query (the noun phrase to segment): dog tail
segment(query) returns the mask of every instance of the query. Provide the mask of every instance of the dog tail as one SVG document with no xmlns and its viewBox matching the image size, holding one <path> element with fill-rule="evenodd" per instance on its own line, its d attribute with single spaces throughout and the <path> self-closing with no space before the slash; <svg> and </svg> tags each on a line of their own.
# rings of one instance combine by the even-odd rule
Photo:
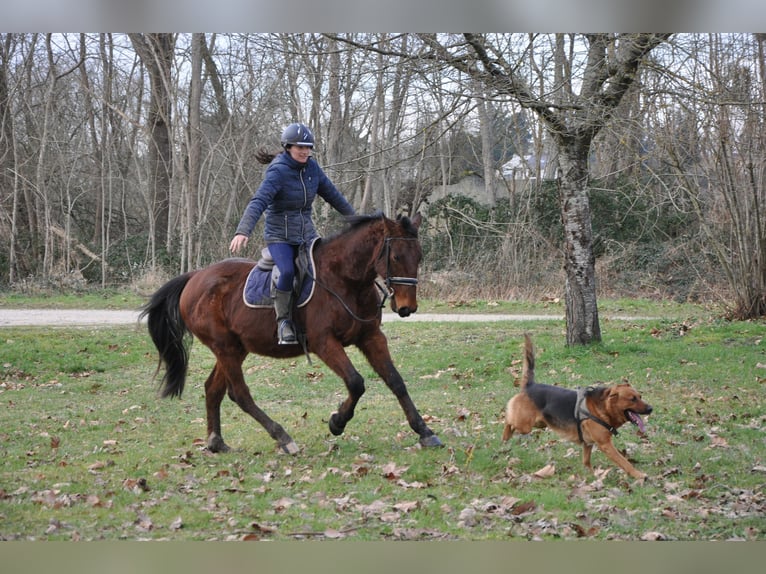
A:
<svg viewBox="0 0 766 574">
<path fill-rule="evenodd" d="M 534 369 L 535 365 L 534 348 L 531 338 L 526 332 L 524 336 L 525 340 L 524 355 L 522 371 L 521 388 L 524 389 L 530 384 L 534 383 Z"/>
</svg>

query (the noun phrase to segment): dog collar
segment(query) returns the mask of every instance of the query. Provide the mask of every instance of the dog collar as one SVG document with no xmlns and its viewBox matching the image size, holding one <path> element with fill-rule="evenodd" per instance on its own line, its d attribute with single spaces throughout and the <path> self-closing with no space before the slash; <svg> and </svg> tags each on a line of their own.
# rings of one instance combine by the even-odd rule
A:
<svg viewBox="0 0 766 574">
<path fill-rule="evenodd" d="M 581 425 L 583 420 L 590 419 L 606 428 L 614 437 L 618 434 L 617 429 L 613 427 L 601 419 L 592 414 L 587 407 L 586 398 L 588 394 L 597 388 L 589 385 L 589 387 L 577 387 L 577 398 L 574 413 L 574 417 L 576 421 L 579 441 L 584 443 Z"/>
</svg>

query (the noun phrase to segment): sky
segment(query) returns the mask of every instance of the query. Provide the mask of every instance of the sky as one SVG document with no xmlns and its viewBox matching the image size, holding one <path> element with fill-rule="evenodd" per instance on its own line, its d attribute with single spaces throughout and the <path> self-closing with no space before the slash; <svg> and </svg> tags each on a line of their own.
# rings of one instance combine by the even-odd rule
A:
<svg viewBox="0 0 766 574">
<path fill-rule="evenodd" d="M 259 32 L 536 32 L 647 32 L 651 31 L 694 32 L 754 32 L 766 30 L 766 2 L 760 0 L 370 0 L 122 0 L 24 0 L 4 3 L 0 32 Z"/>
</svg>

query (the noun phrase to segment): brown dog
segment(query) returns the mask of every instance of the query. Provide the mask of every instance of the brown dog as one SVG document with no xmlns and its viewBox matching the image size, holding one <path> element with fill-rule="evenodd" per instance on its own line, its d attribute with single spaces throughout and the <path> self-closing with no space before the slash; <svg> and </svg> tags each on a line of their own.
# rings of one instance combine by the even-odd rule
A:
<svg viewBox="0 0 766 574">
<path fill-rule="evenodd" d="M 617 435 L 617 429 L 628 421 L 637 425 L 642 433 L 645 429 L 640 415 L 649 415 L 653 408 L 641 399 L 641 395 L 628 384 L 619 384 L 607 387 L 590 387 L 576 391 L 555 386 L 536 383 L 534 379 L 534 350 L 530 336 L 525 334 L 525 348 L 520 393 L 508 401 L 505 414 L 505 423 L 502 438 L 505 442 L 516 432 L 527 434 L 534 428 L 549 427 L 566 440 L 583 444 L 583 464 L 591 470 L 591 453 L 594 444 L 616 464 L 632 477 L 639 479 L 645 478 L 646 474 L 637 470 L 612 444 L 612 435 Z"/>
</svg>

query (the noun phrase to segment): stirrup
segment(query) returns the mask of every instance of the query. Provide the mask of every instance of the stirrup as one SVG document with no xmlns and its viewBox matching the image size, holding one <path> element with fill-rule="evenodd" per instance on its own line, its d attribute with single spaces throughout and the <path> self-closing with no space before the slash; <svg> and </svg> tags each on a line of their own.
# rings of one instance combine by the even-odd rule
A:
<svg viewBox="0 0 766 574">
<path fill-rule="evenodd" d="M 278 344 L 296 344 L 298 343 L 292 323 L 289 319 L 285 319 L 279 322 L 278 331 Z"/>
</svg>

